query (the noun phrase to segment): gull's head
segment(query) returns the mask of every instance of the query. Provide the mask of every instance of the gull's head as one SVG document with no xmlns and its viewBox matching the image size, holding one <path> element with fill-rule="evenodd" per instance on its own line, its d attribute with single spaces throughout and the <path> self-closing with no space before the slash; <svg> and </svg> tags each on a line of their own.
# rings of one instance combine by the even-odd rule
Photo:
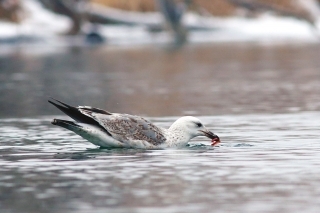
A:
<svg viewBox="0 0 320 213">
<path fill-rule="evenodd" d="M 173 123 L 169 129 L 171 131 L 179 132 L 183 133 L 188 136 L 189 136 L 189 139 L 199 136 L 205 136 L 211 139 L 212 139 L 212 145 L 214 145 L 220 142 L 220 141 L 219 137 L 207 129 L 199 119 L 195 117 L 191 116 L 185 116 L 180 118 Z"/>
</svg>

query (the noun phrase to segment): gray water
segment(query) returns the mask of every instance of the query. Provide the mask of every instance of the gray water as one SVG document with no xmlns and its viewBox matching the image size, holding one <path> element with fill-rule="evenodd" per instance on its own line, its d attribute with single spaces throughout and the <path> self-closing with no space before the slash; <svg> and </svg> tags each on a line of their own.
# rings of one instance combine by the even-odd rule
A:
<svg viewBox="0 0 320 213">
<path fill-rule="evenodd" d="M 160 48 L 116 49 L 72 49 L 55 54 L 33 55 L 22 52 L 0 57 L 1 68 L 0 74 L 0 213 L 27 212 L 65 213 L 104 212 L 244 212 L 248 213 L 263 212 L 320 212 L 320 199 L 320 96 L 319 47 L 312 45 L 283 46 L 279 45 L 271 46 L 242 44 L 226 45 L 189 46 L 181 51 L 169 52 Z M 51 125 L 50 121 L 55 117 L 67 118 L 48 104 L 46 100 L 50 95 L 74 105 L 91 105 L 112 111 L 143 115 L 160 126 L 167 127 L 180 115 L 194 115 L 200 117 L 208 128 L 221 137 L 222 142 L 219 147 L 211 147 L 207 138 L 197 138 L 183 150 L 166 150 L 100 149 L 68 131 Z"/>
</svg>

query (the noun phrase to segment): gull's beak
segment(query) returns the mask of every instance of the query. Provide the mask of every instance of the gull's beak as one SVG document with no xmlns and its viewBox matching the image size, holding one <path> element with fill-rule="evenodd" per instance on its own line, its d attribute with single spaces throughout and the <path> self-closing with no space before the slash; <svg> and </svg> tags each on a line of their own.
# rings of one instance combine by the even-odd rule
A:
<svg viewBox="0 0 320 213">
<path fill-rule="evenodd" d="M 210 145 L 214 146 L 220 143 L 220 138 L 216 135 L 210 131 L 208 130 L 200 130 L 204 135 L 205 136 L 213 140 L 211 142 L 213 143 Z"/>
</svg>

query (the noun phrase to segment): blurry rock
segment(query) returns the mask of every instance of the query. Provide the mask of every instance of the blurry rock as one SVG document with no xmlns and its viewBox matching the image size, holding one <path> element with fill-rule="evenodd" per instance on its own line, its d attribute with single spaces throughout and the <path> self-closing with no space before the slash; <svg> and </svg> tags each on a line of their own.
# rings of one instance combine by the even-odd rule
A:
<svg viewBox="0 0 320 213">
<path fill-rule="evenodd" d="M 21 9 L 20 2 L 19 0 L 0 0 L 0 19 L 2 19 L 14 22 L 18 22 L 19 20 L 19 14 L 18 14 Z"/>
<path fill-rule="evenodd" d="M 103 37 L 99 31 L 99 29 L 97 25 L 93 25 L 88 33 L 86 33 L 85 38 L 85 42 L 88 44 L 101 44 L 105 42 L 106 41 L 105 37 Z"/>
</svg>

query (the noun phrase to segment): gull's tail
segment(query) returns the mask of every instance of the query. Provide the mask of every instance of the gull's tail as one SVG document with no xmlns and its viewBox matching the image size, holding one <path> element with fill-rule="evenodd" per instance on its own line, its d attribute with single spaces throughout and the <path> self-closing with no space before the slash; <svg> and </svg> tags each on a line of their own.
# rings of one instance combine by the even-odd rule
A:
<svg viewBox="0 0 320 213">
<path fill-rule="evenodd" d="M 89 117 L 88 116 L 81 113 L 78 108 L 74 107 L 57 100 L 52 98 L 52 100 L 48 100 L 49 104 L 50 103 L 59 109 L 67 115 L 73 119 L 78 122 L 90 124 L 97 124 L 97 122 L 93 119 Z"/>
<path fill-rule="evenodd" d="M 76 134 L 80 134 L 77 131 L 81 131 L 82 126 L 83 127 L 87 125 L 84 124 L 95 126 L 96 127 L 108 135 L 111 136 L 111 134 L 92 117 L 90 117 L 89 113 L 84 113 L 81 111 L 95 112 L 97 113 L 110 115 L 112 114 L 108 112 L 97 108 L 89 107 L 74 107 L 64 103 L 58 100 L 51 98 L 53 100 L 48 100 L 49 104 L 50 103 L 59 109 L 67 115 L 76 121 L 76 123 L 69 121 L 56 119 L 52 121 L 52 124 L 60 126 L 68 129 L 75 132 Z M 74 129 L 76 128 L 76 131 Z"/>
<path fill-rule="evenodd" d="M 71 121 L 63 120 L 59 119 L 55 119 L 51 122 L 54 126 L 55 125 L 65 128 L 74 132 L 81 129 L 83 127 Z"/>
</svg>

